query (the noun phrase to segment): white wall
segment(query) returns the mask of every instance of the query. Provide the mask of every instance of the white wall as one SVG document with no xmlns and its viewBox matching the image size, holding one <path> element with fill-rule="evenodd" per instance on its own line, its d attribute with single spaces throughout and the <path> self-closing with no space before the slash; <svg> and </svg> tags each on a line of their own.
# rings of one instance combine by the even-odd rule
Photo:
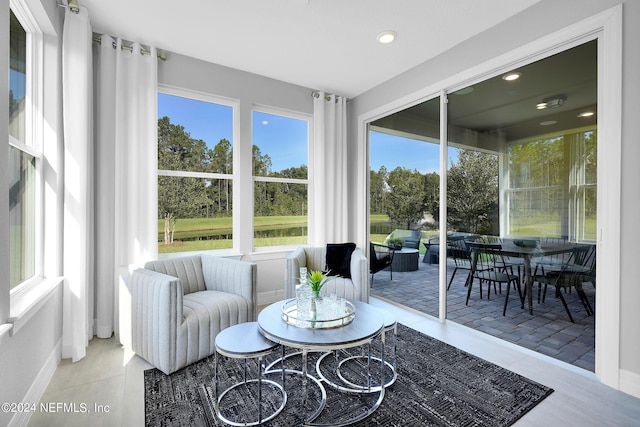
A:
<svg viewBox="0 0 640 427">
<path fill-rule="evenodd" d="M 37 310 L 32 311 L 18 330 L 14 328 L 11 334 L 0 339 L 0 402 L 16 403 L 23 402 L 38 402 L 60 359 L 60 343 L 62 332 L 62 288 L 58 285 L 44 300 Z M 44 95 L 44 125 L 45 151 L 50 158 L 44 168 L 45 183 L 46 217 L 51 223 L 45 235 L 44 273 L 51 278 L 61 273 L 61 245 L 60 241 L 61 198 L 57 196 L 61 180 L 61 165 L 56 163 L 57 153 L 61 150 L 60 121 L 61 99 L 59 93 L 60 62 L 58 34 L 62 26 L 61 14 L 63 10 L 52 1 L 28 0 L 36 19 L 44 24 L 44 42 L 47 46 L 44 59 L 46 85 Z M 0 237 L 0 325 L 9 315 L 9 218 L 7 185 L 0 185 Z M 0 81 L 8 82 L 8 53 L 9 25 L 2 25 L 4 43 L 0 43 Z M 8 91 L 3 89 L 0 93 L 0 128 L 5 129 L 4 147 L 8 140 Z M 7 184 L 8 150 L 4 148 L 0 150 L 0 182 Z M 0 22 L 9 21 L 9 0 L 0 0 Z M 0 425 L 9 425 L 14 414 L 2 412 L 0 416 Z M 27 420 L 27 414 L 16 414 L 12 421 L 19 424 Z"/>
<path fill-rule="evenodd" d="M 198 60 L 193 58 L 169 52 L 168 61 L 158 63 L 158 84 L 232 99 L 239 102 L 239 141 L 234 141 L 234 171 L 240 161 L 240 175 L 234 178 L 234 249 L 244 255 L 243 259 L 258 262 L 258 304 L 266 304 L 284 298 L 284 257 L 290 249 L 267 252 L 261 250 L 253 252 L 253 201 L 252 160 L 252 108 L 256 105 L 272 107 L 284 110 L 311 115 L 313 111 L 312 89 L 286 83 L 265 77 Z M 238 235 L 237 223 L 242 223 L 242 234 Z M 241 53 L 251 55 L 250 51 Z M 235 207 L 242 206 L 241 210 Z"/>
<path fill-rule="evenodd" d="M 638 81 L 640 77 L 640 50 L 637 45 L 640 40 L 640 1 L 629 0 L 624 3 L 623 28 L 623 41 L 622 150 L 622 211 L 620 226 L 622 231 L 621 242 L 621 305 L 620 309 L 621 323 L 621 337 L 620 360 L 621 368 L 639 375 L 636 380 L 640 381 L 640 312 L 638 305 L 640 294 L 638 263 L 638 243 L 640 239 L 640 222 L 637 217 L 640 210 L 640 196 L 638 190 L 640 179 L 640 169 L 637 164 L 640 159 L 640 145 L 638 141 L 640 134 L 640 85 Z"/>
<path fill-rule="evenodd" d="M 60 360 L 62 327 L 62 286 L 58 286 L 50 298 L 16 334 L 4 340 L 0 346 L 0 402 L 15 403 L 38 403 L 48 384 Z M 13 413 L 2 411 L 0 415 L 0 425 L 7 426 L 14 415 L 18 419 L 24 419 L 29 413 Z"/>
<path fill-rule="evenodd" d="M 621 319 L 620 342 L 620 372 L 624 375 L 620 382 L 626 382 L 636 395 L 640 389 L 640 337 L 637 331 L 640 324 L 640 311 L 637 307 L 640 296 L 636 266 L 637 243 L 640 236 L 640 223 L 636 220 L 640 205 L 636 183 L 640 182 L 640 169 L 636 166 L 640 155 L 640 145 L 637 140 L 640 133 L 640 122 L 637 118 L 640 111 L 640 86 L 637 81 L 640 71 L 640 51 L 637 47 L 637 42 L 640 38 L 640 2 L 632 0 L 603 0 L 587 2 L 580 0 L 542 0 L 530 8 L 433 59 L 414 68 L 357 97 L 351 104 L 351 118 L 376 112 L 384 105 L 397 102 L 462 72 L 495 57 L 507 53 L 547 35 L 560 30 L 619 4 L 623 3 L 623 37 L 622 56 L 623 60 L 622 131 L 622 212 L 620 220 L 621 229 L 620 290 L 619 314 Z M 361 132 L 356 121 L 351 121 L 350 133 L 352 140 Z M 367 153 L 355 152 L 356 160 L 360 161 Z M 598 284 L 599 288 L 608 286 L 606 278 Z M 355 215 L 360 207 L 356 206 L 353 210 Z M 360 218 L 353 218 L 352 222 L 357 223 Z M 601 145 L 608 142 L 600 140 Z"/>
</svg>

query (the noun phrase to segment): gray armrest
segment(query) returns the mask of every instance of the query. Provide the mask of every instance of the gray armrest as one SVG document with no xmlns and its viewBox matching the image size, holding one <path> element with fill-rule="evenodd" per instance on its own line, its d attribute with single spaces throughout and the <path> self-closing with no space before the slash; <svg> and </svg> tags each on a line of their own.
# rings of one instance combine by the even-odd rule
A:
<svg viewBox="0 0 640 427">
<path fill-rule="evenodd" d="M 360 301 L 368 302 L 369 298 L 369 288 L 367 284 L 368 276 L 368 271 L 369 271 L 367 259 L 364 252 L 361 248 L 356 248 L 351 256 L 350 269 L 352 282 L 357 289 L 361 297 Z"/>
<path fill-rule="evenodd" d="M 299 247 L 289 254 L 286 259 L 285 282 L 285 298 L 294 298 L 296 285 L 299 283 L 299 271 L 300 267 L 307 267 L 305 247 Z"/>
<path fill-rule="evenodd" d="M 131 327 L 132 350 L 141 355 L 148 361 L 165 372 L 171 372 L 175 362 L 176 342 L 176 332 L 183 320 L 183 287 L 180 279 L 150 270 L 142 269 L 136 269 L 132 274 L 130 287 L 131 291 L 132 312 L 136 314 Z"/>
</svg>

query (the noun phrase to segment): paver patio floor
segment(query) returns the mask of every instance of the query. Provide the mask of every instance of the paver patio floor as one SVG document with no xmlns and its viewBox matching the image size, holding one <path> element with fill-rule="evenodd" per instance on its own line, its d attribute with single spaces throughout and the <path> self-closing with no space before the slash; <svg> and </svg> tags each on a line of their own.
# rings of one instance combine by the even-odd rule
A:
<svg viewBox="0 0 640 427">
<path fill-rule="evenodd" d="M 477 280 L 474 284 L 468 305 L 464 305 L 468 289 L 464 285 L 467 271 L 459 270 L 450 289 L 447 293 L 447 319 L 519 345 L 593 372 L 595 368 L 595 316 L 588 316 L 575 291 L 564 295 L 575 322 L 571 323 L 560 299 L 555 297 L 555 290 L 549 287 L 544 304 L 537 302 L 537 284 L 534 284 L 533 299 L 533 315 L 529 314 L 527 309 L 522 309 L 517 292 L 511 289 L 506 315 L 502 316 L 504 301 L 506 290 L 504 286 L 501 294 L 491 293 L 489 300 L 483 287 L 483 299 L 480 299 Z M 423 263 L 421 258 L 419 262 L 419 270 L 411 272 L 394 272 L 392 281 L 388 270 L 375 273 L 370 295 L 437 317 L 439 308 L 438 297 L 438 265 Z M 595 298 L 595 288 L 589 283 L 585 283 L 584 290 L 595 312 L 596 309 Z M 453 271 L 453 265 L 449 259 L 447 271 L 447 283 Z"/>
</svg>

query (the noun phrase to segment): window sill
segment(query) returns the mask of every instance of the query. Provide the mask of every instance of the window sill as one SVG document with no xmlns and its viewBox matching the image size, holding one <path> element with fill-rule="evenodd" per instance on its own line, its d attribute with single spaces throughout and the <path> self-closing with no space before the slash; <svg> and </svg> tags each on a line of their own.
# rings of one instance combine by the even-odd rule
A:
<svg viewBox="0 0 640 427">
<path fill-rule="evenodd" d="M 230 249 L 220 249 L 216 250 L 190 251 L 159 254 L 157 259 L 167 259 L 186 256 L 201 255 L 206 254 L 220 257 L 240 259 L 244 256 L 241 254 L 235 253 Z"/>
<path fill-rule="evenodd" d="M 11 325 L 10 332 L 11 336 L 15 335 L 29 320 L 51 297 L 54 293 L 54 291 L 63 281 L 62 277 L 38 280 L 11 296 L 10 307 L 10 315 L 7 321 Z"/>
</svg>

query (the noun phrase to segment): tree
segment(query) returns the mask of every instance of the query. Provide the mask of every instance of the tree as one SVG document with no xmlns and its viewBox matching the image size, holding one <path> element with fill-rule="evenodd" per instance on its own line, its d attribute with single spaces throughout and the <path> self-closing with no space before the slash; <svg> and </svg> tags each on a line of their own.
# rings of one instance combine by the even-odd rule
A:
<svg viewBox="0 0 640 427">
<path fill-rule="evenodd" d="M 170 243 L 172 239 L 176 221 L 180 218 L 185 218 L 202 216 L 201 207 L 210 205 L 211 201 L 207 194 L 206 181 L 198 178 L 182 177 L 158 176 L 158 218 L 165 219 L 165 243 Z M 158 170 L 176 170 L 205 172 L 211 161 L 211 152 L 204 141 L 193 139 L 183 126 L 171 124 L 167 116 L 158 120 Z"/>
<path fill-rule="evenodd" d="M 456 229 L 476 233 L 494 233 L 495 222 L 498 217 L 499 201 L 498 178 L 498 159 L 496 155 L 471 150 L 459 149 L 458 154 L 458 162 L 450 167 L 448 174 L 447 187 L 447 216 L 449 224 Z"/>
<path fill-rule="evenodd" d="M 370 173 L 370 201 L 371 207 L 370 209 L 371 213 L 385 213 L 385 204 L 387 192 L 387 188 L 386 184 L 388 172 L 385 166 L 381 166 L 378 172 L 371 170 Z"/>
<path fill-rule="evenodd" d="M 432 172 L 424 175 L 424 185 L 425 199 L 424 203 L 426 212 L 430 213 L 435 221 L 439 221 L 439 207 L 440 185 L 440 177 L 438 173 Z"/>
<path fill-rule="evenodd" d="M 389 190 L 386 199 L 386 205 L 385 210 L 391 221 L 405 225 L 408 230 L 417 222 L 423 219 L 425 194 L 424 189 L 424 180 L 423 175 L 416 170 L 410 170 L 402 167 L 398 167 L 388 174 L 387 183 Z"/>
<path fill-rule="evenodd" d="M 585 176 L 585 184 L 595 184 L 597 181 L 597 133 L 592 131 L 584 133 L 584 154 Z M 593 186 L 591 190 L 585 190 L 584 210 L 585 216 L 589 217 L 596 215 L 597 205 L 595 186 Z"/>
<path fill-rule="evenodd" d="M 528 216 L 533 214 L 545 216 L 552 215 L 559 217 L 564 210 L 564 202 L 566 195 L 565 186 L 569 172 L 568 165 L 565 158 L 568 142 L 563 136 L 549 137 L 511 146 L 509 150 L 509 162 L 508 166 L 509 186 L 510 190 L 517 190 L 509 192 L 510 218 Z"/>
<path fill-rule="evenodd" d="M 273 201 L 272 208 L 272 214 L 288 216 L 303 215 L 307 215 L 307 185 L 294 183 L 270 183 L 271 197 Z M 301 165 L 300 167 L 296 167 L 285 169 L 280 172 L 272 172 L 269 176 L 292 179 L 306 179 L 308 175 L 308 169 L 306 165 Z"/>
<path fill-rule="evenodd" d="M 221 139 L 211 152 L 211 160 L 208 166 L 208 171 L 213 173 L 226 174 L 231 174 L 233 162 L 232 147 L 231 143 L 226 139 Z M 209 186 L 210 199 L 217 203 L 217 209 L 212 209 L 211 215 L 230 215 L 230 204 L 232 197 L 229 179 L 218 179 Z"/>
<path fill-rule="evenodd" d="M 273 202 L 273 190 L 269 191 L 268 190 L 273 187 L 272 183 L 261 181 L 256 181 L 254 187 L 254 214 L 260 216 L 265 216 L 270 215 Z M 254 144 L 252 148 L 253 162 L 253 175 L 265 177 L 270 175 L 271 170 L 271 157 L 267 154 L 262 154 L 259 147 Z"/>
</svg>

